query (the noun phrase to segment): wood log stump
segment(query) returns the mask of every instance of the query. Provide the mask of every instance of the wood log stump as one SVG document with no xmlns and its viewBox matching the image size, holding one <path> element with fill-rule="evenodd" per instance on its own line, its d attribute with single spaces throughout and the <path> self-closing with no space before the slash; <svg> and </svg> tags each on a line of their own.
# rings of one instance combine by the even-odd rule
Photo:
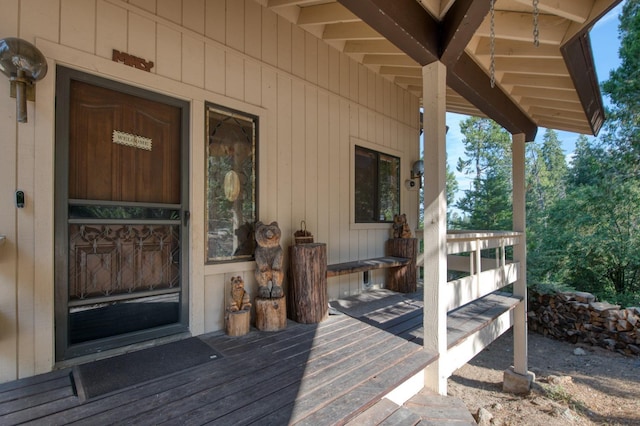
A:
<svg viewBox="0 0 640 426">
<path fill-rule="evenodd" d="M 286 313 L 286 295 L 279 298 L 269 298 L 255 297 L 256 318 L 256 328 L 262 331 L 277 331 L 285 329 L 287 320 Z"/>
<path fill-rule="evenodd" d="M 418 247 L 416 238 L 392 238 L 387 241 L 387 253 L 389 256 L 409 258 L 411 261 L 408 265 L 401 267 L 389 268 L 387 275 L 387 288 L 393 291 L 404 293 L 411 293 L 417 291 L 417 272 L 416 267 L 417 249 Z"/>
<path fill-rule="evenodd" d="M 225 331 L 227 335 L 232 336 L 242 336 L 246 334 L 250 331 L 250 311 L 248 310 L 233 311 L 235 312 L 226 311 L 225 318 Z"/>
<path fill-rule="evenodd" d="M 327 280 L 327 264 L 326 243 L 312 243 L 310 244 L 297 244 L 290 248 L 291 269 L 290 302 L 290 309 L 289 314 L 291 319 L 297 322 L 307 324 L 320 322 L 326 318 L 328 313 Z"/>
</svg>

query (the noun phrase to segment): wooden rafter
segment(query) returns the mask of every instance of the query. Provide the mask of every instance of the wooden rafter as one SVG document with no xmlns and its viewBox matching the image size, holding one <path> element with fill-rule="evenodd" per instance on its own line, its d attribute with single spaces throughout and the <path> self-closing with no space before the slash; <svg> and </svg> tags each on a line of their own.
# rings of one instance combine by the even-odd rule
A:
<svg viewBox="0 0 640 426">
<path fill-rule="evenodd" d="M 438 60 L 439 44 L 438 36 L 439 30 L 438 23 L 414 0 L 339 0 L 340 3 L 377 31 L 381 31 L 385 38 L 397 46 L 418 63 L 423 66 Z"/>
<path fill-rule="evenodd" d="M 442 33 L 442 44 L 440 52 L 440 59 L 445 65 L 449 66 L 455 63 L 464 50 L 489 11 L 489 2 L 484 1 L 462 0 L 458 0 L 447 13 L 444 18 L 441 25 Z"/>
<path fill-rule="evenodd" d="M 495 0 L 494 37 L 490 29 L 489 8 L 490 0 L 256 0 L 291 22 L 319 37 L 365 66 L 417 96 L 422 97 L 422 67 L 435 61 L 440 61 L 447 66 L 447 84 L 450 91 L 447 96 L 447 110 L 492 118 L 512 133 L 525 133 L 529 140 L 539 126 L 563 124 L 559 129 L 597 134 L 604 119 L 602 102 L 595 74 L 587 32 L 590 27 L 622 0 L 538 0 L 539 46 L 533 44 L 533 8 L 531 0 Z M 490 78 L 492 64 L 495 69 L 495 87 L 491 89 Z"/>
</svg>

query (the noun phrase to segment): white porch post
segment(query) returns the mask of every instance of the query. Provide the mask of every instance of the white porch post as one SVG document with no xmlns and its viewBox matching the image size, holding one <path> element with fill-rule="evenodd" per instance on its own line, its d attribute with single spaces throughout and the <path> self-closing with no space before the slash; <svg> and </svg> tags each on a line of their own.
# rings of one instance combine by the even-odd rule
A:
<svg viewBox="0 0 640 426">
<path fill-rule="evenodd" d="M 446 67 L 438 61 L 422 68 L 423 82 L 424 162 L 425 166 L 424 183 L 424 236 L 424 346 L 427 351 L 440 354 L 438 360 L 425 370 L 425 386 L 443 395 L 447 394 L 446 362 L 447 358 L 447 323 L 446 300 L 447 270 L 446 245 L 446 194 L 445 190 L 446 176 Z"/>
<path fill-rule="evenodd" d="M 525 134 L 514 134 L 512 138 L 512 167 L 513 189 L 513 230 L 522 233 L 519 244 L 514 247 L 514 261 L 520 264 L 519 276 L 513 287 L 513 295 L 522 297 L 523 301 L 517 305 L 513 312 L 514 318 L 514 363 L 513 367 L 505 371 L 503 387 L 505 391 L 516 393 L 523 393 L 528 391 L 532 382 L 535 378 L 533 374 L 528 371 L 527 313 L 526 249 L 526 224 L 525 161 Z"/>
</svg>

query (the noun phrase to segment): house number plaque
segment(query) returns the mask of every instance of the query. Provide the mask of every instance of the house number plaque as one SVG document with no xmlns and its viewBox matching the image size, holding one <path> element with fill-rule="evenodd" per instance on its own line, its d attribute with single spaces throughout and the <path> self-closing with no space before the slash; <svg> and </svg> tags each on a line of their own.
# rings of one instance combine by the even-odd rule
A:
<svg viewBox="0 0 640 426">
<path fill-rule="evenodd" d="M 115 130 L 113 132 L 112 139 L 113 143 L 132 147 L 146 150 L 151 151 L 152 149 L 152 139 L 119 131 Z"/>
</svg>

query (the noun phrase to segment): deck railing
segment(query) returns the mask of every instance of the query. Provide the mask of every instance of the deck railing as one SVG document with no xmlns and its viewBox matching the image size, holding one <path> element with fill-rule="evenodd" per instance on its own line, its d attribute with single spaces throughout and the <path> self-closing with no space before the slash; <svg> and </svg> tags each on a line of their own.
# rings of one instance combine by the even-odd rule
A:
<svg viewBox="0 0 640 426">
<path fill-rule="evenodd" d="M 447 281 L 435 295 L 429 287 L 437 284 L 425 282 L 425 306 L 428 293 L 430 301 L 444 305 L 445 310 L 432 305 L 428 309 L 442 313 L 430 319 L 436 323 L 424 322 L 425 342 L 431 333 L 431 339 L 437 342 L 449 342 L 449 344 L 437 345 L 440 358 L 436 373 L 437 377 L 446 379 L 458 368 L 462 366 L 513 325 L 516 330 L 516 340 L 514 344 L 514 364 L 517 370 L 526 370 L 526 342 L 522 344 L 526 328 L 526 280 L 523 275 L 525 270 L 519 259 L 527 259 L 524 250 L 525 238 L 522 233 L 513 231 L 448 231 L 446 243 L 447 261 Z M 496 309 L 495 314 L 490 323 L 487 323 L 465 338 L 461 343 L 451 344 L 451 339 L 447 339 L 447 326 L 443 327 L 436 324 L 447 323 L 446 315 L 485 296 L 513 284 L 513 289 L 504 310 Z M 424 256 L 421 249 L 417 261 L 418 268 L 424 267 Z M 446 393 L 446 388 L 441 379 L 438 392 Z M 416 234 L 419 240 L 423 238 L 424 233 L 420 229 Z M 419 247 L 424 247 L 420 240 Z"/>
<path fill-rule="evenodd" d="M 521 243 L 522 233 L 510 231 L 460 231 L 448 230 L 447 235 L 447 265 L 451 278 L 448 282 L 447 312 L 474 301 L 488 294 L 514 283 L 520 275 L 520 263 L 512 260 L 508 255 L 512 248 Z M 420 269 L 424 264 L 424 255 L 421 250 L 417 259 L 417 265 Z M 418 230 L 416 234 L 421 248 L 422 231 Z"/>
</svg>

